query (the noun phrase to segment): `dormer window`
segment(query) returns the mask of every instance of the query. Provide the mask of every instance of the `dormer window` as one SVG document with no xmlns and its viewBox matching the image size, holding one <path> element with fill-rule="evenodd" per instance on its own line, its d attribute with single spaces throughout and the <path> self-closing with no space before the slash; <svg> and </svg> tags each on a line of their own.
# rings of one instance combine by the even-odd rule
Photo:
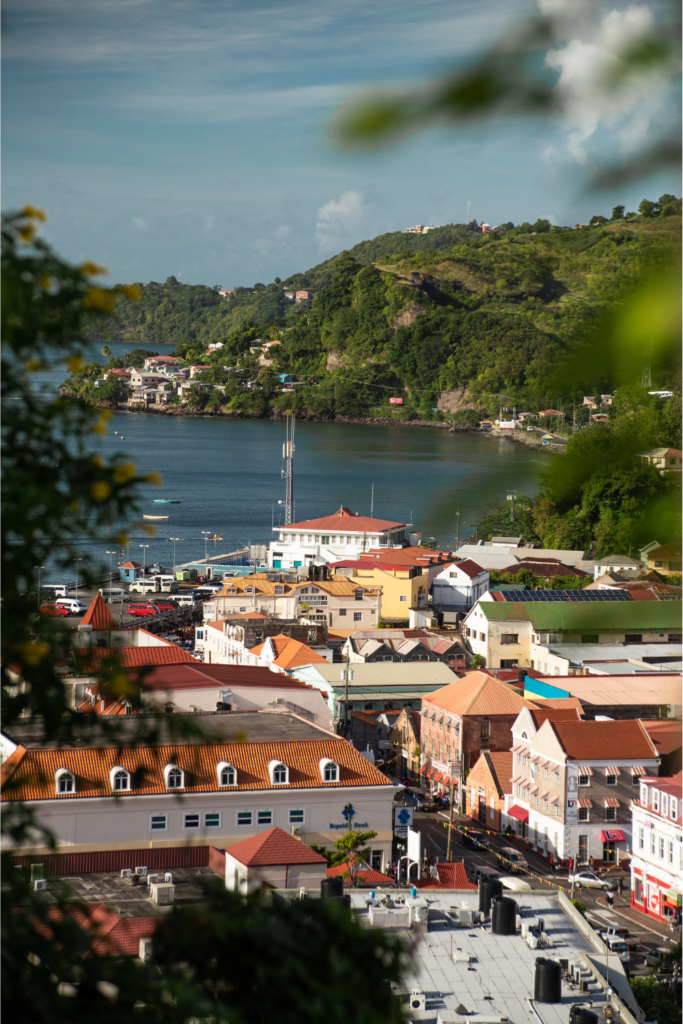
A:
<svg viewBox="0 0 683 1024">
<path fill-rule="evenodd" d="M 126 770 L 117 766 L 110 771 L 110 784 L 113 792 L 129 792 L 131 788 L 131 784 L 130 773 Z"/>
<path fill-rule="evenodd" d="M 657 789 L 653 789 L 652 807 L 655 812 L 659 813 L 660 798 L 660 793 Z"/>
<path fill-rule="evenodd" d="M 320 764 L 321 778 L 324 783 L 337 783 L 340 779 L 340 775 L 338 763 L 328 759 L 321 759 Z"/>
<path fill-rule="evenodd" d="M 678 799 L 672 796 L 670 800 L 670 817 L 676 821 L 678 817 Z"/>
<path fill-rule="evenodd" d="M 167 765 L 164 770 L 166 788 L 170 790 L 178 790 L 184 788 L 184 772 L 177 765 Z"/>
<path fill-rule="evenodd" d="M 668 817 L 668 795 L 662 792 L 661 797 L 661 813 L 664 817 Z"/>
<path fill-rule="evenodd" d="M 284 589 L 282 585 L 276 585 L 274 588 L 274 593 L 277 595 L 281 595 L 284 593 Z"/>
<path fill-rule="evenodd" d="M 237 772 L 233 765 L 226 762 L 220 762 L 217 767 L 217 771 L 219 786 L 226 788 L 231 787 L 235 787 L 237 784 Z"/>
<path fill-rule="evenodd" d="M 641 785 L 640 790 L 640 801 L 643 806 L 646 807 L 648 806 L 648 793 L 649 787 Z"/>
<path fill-rule="evenodd" d="M 65 769 L 58 769 L 55 775 L 56 792 L 59 794 L 75 793 L 75 776 L 69 771 Z"/>
<path fill-rule="evenodd" d="M 244 594 L 253 594 L 254 592 L 254 588 L 252 587 L 246 587 L 244 592 L 246 593 Z"/>
<path fill-rule="evenodd" d="M 289 780 L 289 770 L 287 766 L 281 762 L 275 760 L 270 762 L 269 767 L 271 782 L 274 785 L 281 785 L 288 784 Z"/>
</svg>

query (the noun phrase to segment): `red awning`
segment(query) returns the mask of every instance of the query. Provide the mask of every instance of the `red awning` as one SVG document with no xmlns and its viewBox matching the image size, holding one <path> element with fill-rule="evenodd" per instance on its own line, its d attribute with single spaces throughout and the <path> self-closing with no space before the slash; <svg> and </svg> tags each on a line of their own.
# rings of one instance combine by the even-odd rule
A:
<svg viewBox="0 0 683 1024">
<path fill-rule="evenodd" d="M 447 776 L 444 777 L 443 781 L 444 785 L 450 785 L 451 781 L 451 777 L 447 775 Z"/>
<path fill-rule="evenodd" d="M 443 773 L 437 772 L 433 777 L 433 781 L 438 782 L 442 781 L 443 777 Z"/>
<path fill-rule="evenodd" d="M 434 769 L 430 769 L 427 774 L 427 779 L 432 779 L 437 771 Z"/>
<path fill-rule="evenodd" d="M 507 812 L 509 817 L 512 817 L 523 823 L 528 822 L 529 816 L 529 811 L 517 805 L 513 805 Z"/>
<path fill-rule="evenodd" d="M 625 838 L 624 833 L 620 830 L 603 830 L 600 834 L 600 838 L 602 842 L 625 842 Z"/>
</svg>

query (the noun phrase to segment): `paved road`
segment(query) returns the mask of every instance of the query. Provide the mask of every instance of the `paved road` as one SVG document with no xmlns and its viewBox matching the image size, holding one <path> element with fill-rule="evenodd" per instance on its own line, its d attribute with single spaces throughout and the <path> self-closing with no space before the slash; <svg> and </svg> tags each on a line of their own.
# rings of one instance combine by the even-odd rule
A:
<svg viewBox="0 0 683 1024">
<path fill-rule="evenodd" d="M 607 907 L 605 895 L 603 891 L 582 889 L 579 899 L 588 906 L 584 915 L 596 930 L 612 926 L 626 926 L 631 933 L 640 937 L 642 941 L 632 954 L 629 968 L 632 974 L 652 973 L 644 962 L 645 954 L 651 950 L 669 948 L 673 942 L 671 933 L 630 909 L 629 876 L 623 872 L 624 892 L 622 899 L 615 895 L 615 905 L 612 910 Z M 415 817 L 415 826 L 422 834 L 423 851 L 428 843 L 436 859 L 445 861 L 448 834 L 446 813 L 427 814 L 416 812 Z M 454 832 L 452 851 L 453 859 L 464 861 L 469 876 L 472 881 L 477 867 L 499 867 L 495 853 L 480 849 L 473 850 L 463 846 L 460 834 Z M 548 892 L 553 890 L 547 883 L 553 883 L 567 889 L 572 888 L 565 875 L 549 872 L 546 863 L 525 854 L 530 867 L 537 874 L 526 878 L 533 889 Z M 487 837 L 494 849 L 501 849 L 507 842 L 500 836 L 493 834 Z M 463 816 L 454 822 L 476 829 L 478 824 Z"/>
</svg>

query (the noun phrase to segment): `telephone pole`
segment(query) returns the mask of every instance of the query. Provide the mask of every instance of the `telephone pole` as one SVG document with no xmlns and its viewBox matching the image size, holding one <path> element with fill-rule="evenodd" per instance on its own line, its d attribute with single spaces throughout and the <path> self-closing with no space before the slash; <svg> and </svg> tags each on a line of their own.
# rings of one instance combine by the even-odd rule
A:
<svg viewBox="0 0 683 1024">
<path fill-rule="evenodd" d="M 281 475 L 286 481 L 285 512 L 285 521 L 284 525 L 291 525 L 294 519 L 293 476 L 294 452 L 295 417 L 288 414 L 286 418 L 286 441 L 283 445 L 283 456 L 286 464 L 285 469 L 281 470 Z"/>
</svg>

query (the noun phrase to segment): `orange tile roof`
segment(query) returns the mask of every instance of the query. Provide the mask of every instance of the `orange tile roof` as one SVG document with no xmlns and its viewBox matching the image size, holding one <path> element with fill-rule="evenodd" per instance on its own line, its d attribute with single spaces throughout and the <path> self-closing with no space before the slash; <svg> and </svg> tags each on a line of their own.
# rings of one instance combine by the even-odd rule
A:
<svg viewBox="0 0 683 1024">
<path fill-rule="evenodd" d="M 491 752 L 485 756 L 490 760 L 493 779 L 501 796 L 510 791 L 510 784 L 512 776 L 513 762 L 513 756 L 511 751 L 506 751 L 502 752 Z"/>
<path fill-rule="evenodd" d="M 291 865 L 296 864 L 326 864 L 326 859 L 280 828 L 273 827 L 265 831 L 228 847 L 225 852 L 247 867 Z"/>
<path fill-rule="evenodd" d="M 583 706 L 579 698 L 574 697 L 564 698 L 542 698 L 534 696 L 533 703 L 541 710 L 545 708 L 557 709 L 558 710 L 575 708 L 581 716 L 583 713 Z"/>
<path fill-rule="evenodd" d="M 416 880 L 410 883 L 419 889 L 455 889 L 474 890 L 478 887 L 468 879 L 464 862 L 443 862 L 436 865 L 438 880 L 433 878 Z"/>
<path fill-rule="evenodd" d="M 366 869 L 361 868 L 357 873 L 357 882 L 368 885 L 395 885 L 395 879 L 375 869 L 370 868 Z M 343 875 L 343 873 L 349 870 L 348 861 L 328 868 L 326 873 L 327 877 L 335 877 Z M 345 880 L 345 884 L 351 885 L 350 880 Z"/>
<path fill-rule="evenodd" d="M 654 743 L 658 751 L 663 754 L 669 754 L 681 748 L 682 743 L 681 722 L 674 720 L 666 721 L 646 720 L 641 723 L 651 739 Z"/>
<path fill-rule="evenodd" d="M 268 765 L 273 760 L 280 761 L 289 767 L 289 784 L 278 785 L 276 789 L 295 789 L 393 786 L 390 781 L 346 741 L 331 734 L 320 740 L 295 740 L 272 742 L 224 743 L 142 746 L 135 748 L 107 747 L 36 749 L 17 748 L 3 764 L 3 800 L 57 800 L 102 797 L 111 795 L 109 775 L 110 769 L 118 765 L 141 778 L 129 794 L 117 794 L 117 798 L 131 799 L 136 796 L 166 794 L 163 768 L 172 763 L 185 771 L 185 793 L 224 792 L 218 784 L 217 765 L 224 761 L 236 767 L 238 785 L 229 791 L 272 791 Z M 54 777 L 60 767 L 72 771 L 76 779 L 76 793 L 56 795 Z M 333 759 L 340 767 L 340 780 L 336 783 L 321 783 L 320 761 L 325 758 Z"/>
<path fill-rule="evenodd" d="M 105 603 L 101 594 L 98 592 L 89 607 L 82 619 L 79 625 L 91 625 L 94 630 L 111 630 L 116 628 L 116 623 Z"/>
<path fill-rule="evenodd" d="M 294 523 L 281 529 L 289 531 L 301 529 L 347 533 L 368 532 L 378 532 L 401 527 L 407 524 L 367 517 L 357 516 L 348 508 L 342 506 L 337 512 L 330 516 L 312 520 Z"/>
<path fill-rule="evenodd" d="M 657 749 L 640 720 L 593 721 L 589 720 L 575 723 L 550 721 L 550 724 L 567 756 L 572 759 L 606 761 L 632 758 L 634 762 L 658 757 Z"/>
<path fill-rule="evenodd" d="M 575 722 L 581 718 L 579 710 L 575 707 L 569 708 L 530 709 L 531 716 L 537 729 L 548 719 L 555 721 L 566 721 Z"/>
<path fill-rule="evenodd" d="M 260 658 L 266 645 L 270 641 L 273 645 L 278 657 L 271 663 L 277 666 L 286 669 L 319 663 L 328 663 L 326 659 L 304 643 L 282 634 L 269 637 L 266 641 L 249 650 L 251 654 Z"/>
<path fill-rule="evenodd" d="M 474 671 L 438 690 L 426 695 L 423 699 L 437 705 L 447 711 L 461 715 L 516 715 L 525 707 L 536 708 L 536 704 L 525 699 L 507 686 L 484 672 Z"/>
<path fill-rule="evenodd" d="M 105 661 L 110 658 L 115 659 L 123 668 L 134 667 L 139 667 L 190 662 L 198 664 L 200 663 L 183 649 L 174 644 L 159 646 L 104 648 L 99 647 L 89 648 L 79 648 L 75 650 L 74 655 L 77 671 L 81 674 L 92 674 L 100 671 Z"/>
</svg>

